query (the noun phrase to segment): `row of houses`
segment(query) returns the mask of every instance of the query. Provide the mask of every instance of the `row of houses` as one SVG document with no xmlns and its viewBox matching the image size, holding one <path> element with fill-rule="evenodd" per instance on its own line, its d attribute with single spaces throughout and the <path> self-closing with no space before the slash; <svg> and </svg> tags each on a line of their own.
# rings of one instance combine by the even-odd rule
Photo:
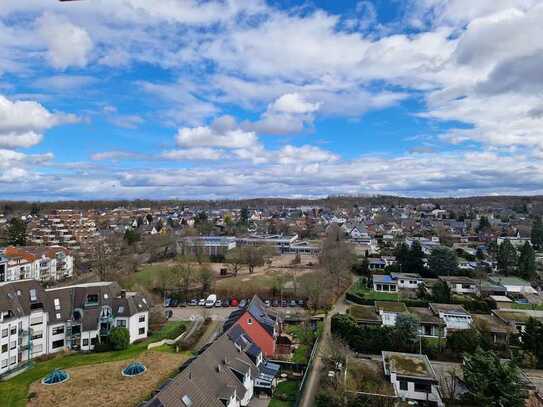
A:
<svg viewBox="0 0 543 407">
<path fill-rule="evenodd" d="M 393 293 L 402 290 L 412 290 L 422 286 L 429 289 L 439 281 L 445 282 L 453 294 L 469 294 L 479 296 L 483 295 L 498 296 L 510 296 L 514 298 L 522 297 L 527 298 L 538 293 L 529 282 L 518 277 L 512 276 L 491 275 L 486 279 L 475 279 L 465 276 L 441 276 L 436 279 L 430 278 L 422 278 L 419 274 L 413 273 L 392 273 L 389 275 L 374 274 L 372 277 L 372 286 L 374 291 Z"/>
<path fill-rule="evenodd" d="M 374 306 L 352 305 L 349 312 L 353 319 L 361 326 L 395 326 L 398 315 L 409 315 L 415 318 L 419 324 L 419 336 L 429 338 L 445 338 L 452 333 L 459 330 L 476 329 L 483 330 L 490 334 L 494 343 L 508 343 L 511 335 L 518 335 L 524 331 L 526 324 L 531 317 L 543 323 L 543 311 L 518 309 L 495 309 L 489 314 L 470 313 L 460 304 L 445 304 L 431 303 L 426 307 L 409 307 L 401 302 L 376 301 Z"/>
<path fill-rule="evenodd" d="M 83 284 L 44 290 L 39 281 L 30 279 L 0 283 L 0 377 L 26 365 L 31 359 L 63 351 L 92 351 L 97 343 L 104 341 L 114 327 L 126 327 L 130 335 L 130 343 L 147 337 L 150 304 L 142 294 L 125 292 L 116 282 L 103 282 Z"/>
<path fill-rule="evenodd" d="M 275 351 L 275 342 L 281 321 L 277 315 L 268 312 L 262 301 L 255 296 L 246 308 L 240 309 L 232 313 L 224 325 L 222 334 L 181 367 L 179 374 L 161 386 L 159 391 L 143 406 L 150 407 L 231 407 L 248 406 L 254 397 L 263 394 L 269 397 L 275 388 L 280 367 L 266 358 Z"/>
<path fill-rule="evenodd" d="M 73 276 L 74 258 L 69 250 L 60 246 L 29 246 L 19 247 L 9 246 L 0 252 L 0 282 L 18 281 L 24 279 L 33 279 L 46 282 L 58 281 Z"/>
</svg>

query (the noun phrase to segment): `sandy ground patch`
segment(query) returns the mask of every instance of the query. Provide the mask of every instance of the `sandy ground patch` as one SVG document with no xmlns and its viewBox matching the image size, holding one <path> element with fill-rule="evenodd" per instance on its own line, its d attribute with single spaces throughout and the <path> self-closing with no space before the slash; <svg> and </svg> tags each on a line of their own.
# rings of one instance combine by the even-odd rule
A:
<svg viewBox="0 0 543 407">
<path fill-rule="evenodd" d="M 187 355 L 152 351 L 148 351 L 136 358 L 147 367 L 146 373 L 132 378 L 122 377 L 121 370 L 134 360 L 128 360 L 67 369 L 71 376 L 70 381 L 57 385 L 47 386 L 38 381 L 31 385 L 30 392 L 36 393 L 36 397 L 31 400 L 27 405 L 32 407 L 65 406 L 89 407 L 116 406 L 134 406 L 147 397 L 156 388 L 187 359 Z"/>
</svg>

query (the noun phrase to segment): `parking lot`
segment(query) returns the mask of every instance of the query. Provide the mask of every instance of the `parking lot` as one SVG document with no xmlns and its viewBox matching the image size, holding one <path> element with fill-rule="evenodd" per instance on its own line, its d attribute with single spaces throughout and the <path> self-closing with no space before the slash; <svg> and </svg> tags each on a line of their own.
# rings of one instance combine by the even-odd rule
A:
<svg viewBox="0 0 543 407">
<path fill-rule="evenodd" d="M 224 321 L 229 316 L 231 312 L 237 309 L 236 307 L 222 307 L 218 308 L 214 307 L 210 308 L 206 308 L 201 306 L 186 306 L 188 307 L 165 308 L 167 310 L 172 310 L 172 316 L 169 320 L 192 320 L 198 318 L 206 318 L 208 317 L 216 321 Z M 306 311 L 300 307 L 270 307 L 270 309 L 282 315 L 283 317 L 294 314 L 300 314 Z"/>
</svg>

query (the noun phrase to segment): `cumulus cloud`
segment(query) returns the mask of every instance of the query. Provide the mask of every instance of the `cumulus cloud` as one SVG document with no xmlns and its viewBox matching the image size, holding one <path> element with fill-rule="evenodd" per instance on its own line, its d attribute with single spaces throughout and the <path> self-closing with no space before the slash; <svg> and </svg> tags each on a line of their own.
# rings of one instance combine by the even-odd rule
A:
<svg viewBox="0 0 543 407">
<path fill-rule="evenodd" d="M 47 13 L 38 19 L 37 23 L 39 27 L 39 31 L 41 36 L 47 44 L 47 58 L 49 62 L 54 68 L 65 69 L 71 66 L 83 67 L 87 65 L 90 52 L 92 51 L 93 43 L 91 38 L 85 29 L 74 24 L 64 17 L 59 15 Z"/>
<path fill-rule="evenodd" d="M 219 160 L 224 156 L 224 152 L 221 150 L 210 148 L 190 148 L 188 149 L 182 149 L 166 151 L 161 154 L 161 157 L 170 160 Z"/>
<path fill-rule="evenodd" d="M 30 147 L 40 143 L 42 139 L 42 132 L 52 127 L 65 123 L 72 123 L 77 121 L 77 117 L 73 115 L 69 115 L 50 112 L 39 103 L 32 101 L 12 101 L 1 95 L 0 96 L 0 147 L 16 148 L 19 147 Z"/>
<path fill-rule="evenodd" d="M 235 148 L 245 148 L 253 146 L 257 143 L 257 138 L 255 132 L 249 132 L 238 129 L 229 129 L 223 132 L 219 132 L 210 127 L 202 126 L 191 128 L 180 128 L 176 137 L 176 142 L 179 147 L 212 147 Z"/>
</svg>

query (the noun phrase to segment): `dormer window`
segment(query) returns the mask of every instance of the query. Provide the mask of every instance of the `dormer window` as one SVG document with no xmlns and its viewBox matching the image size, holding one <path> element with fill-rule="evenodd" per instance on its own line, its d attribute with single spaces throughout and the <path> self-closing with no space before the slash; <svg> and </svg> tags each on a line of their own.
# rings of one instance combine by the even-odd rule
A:
<svg viewBox="0 0 543 407">
<path fill-rule="evenodd" d="M 56 311 L 59 311 L 60 309 L 60 302 L 59 298 L 55 298 L 54 301 L 54 306 Z"/>
</svg>

